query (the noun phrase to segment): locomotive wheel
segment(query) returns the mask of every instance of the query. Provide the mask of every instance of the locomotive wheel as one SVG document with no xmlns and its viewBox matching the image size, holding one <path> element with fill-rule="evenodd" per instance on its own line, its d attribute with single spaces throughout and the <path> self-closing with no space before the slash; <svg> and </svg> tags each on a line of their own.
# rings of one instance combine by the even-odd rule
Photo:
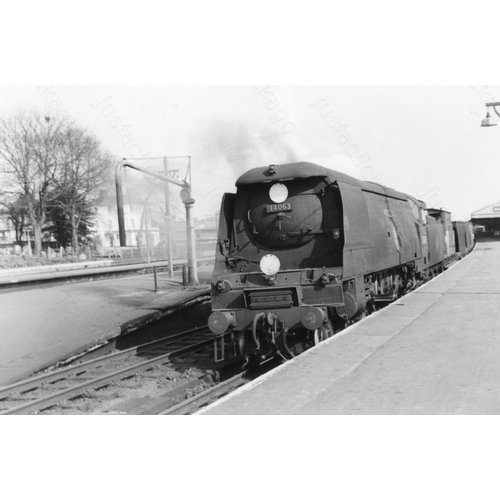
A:
<svg viewBox="0 0 500 500">
<path fill-rule="evenodd" d="M 286 357 L 290 359 L 329 338 L 333 336 L 335 332 L 332 323 L 328 319 L 321 327 L 315 330 L 298 329 L 293 331 L 284 332 L 283 337 L 283 342 L 285 349 Z"/>
<path fill-rule="evenodd" d="M 296 356 L 309 349 L 312 345 L 311 331 L 302 328 L 300 329 L 284 331 L 282 337 L 282 341 L 285 352 L 284 353 L 287 358 L 290 359 Z"/>
<path fill-rule="evenodd" d="M 319 328 L 314 330 L 313 335 L 313 345 L 317 345 L 327 339 L 334 335 L 334 331 L 332 323 L 328 320 Z"/>
<path fill-rule="evenodd" d="M 285 357 L 288 359 L 292 359 L 296 354 L 294 347 L 293 336 L 294 338 L 294 332 L 291 332 L 286 329 L 283 332 L 281 337 L 284 350 Z"/>
<path fill-rule="evenodd" d="M 246 350 L 246 346 L 245 331 L 240 331 L 238 334 L 238 342 L 239 354 L 241 358 L 241 359 L 246 360 L 248 357 Z"/>
</svg>

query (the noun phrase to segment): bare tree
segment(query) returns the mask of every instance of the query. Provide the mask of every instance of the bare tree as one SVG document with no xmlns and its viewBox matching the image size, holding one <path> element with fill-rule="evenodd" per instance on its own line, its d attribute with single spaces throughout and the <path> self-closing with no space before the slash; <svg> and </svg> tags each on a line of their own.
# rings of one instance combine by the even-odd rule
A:
<svg viewBox="0 0 500 500">
<path fill-rule="evenodd" d="M 22 243 L 22 240 L 25 227 L 27 224 L 28 215 L 24 201 L 22 196 L 14 196 L 0 192 L 0 205 L 5 207 L 6 212 L 15 229 L 15 239 L 16 243 Z"/>
<path fill-rule="evenodd" d="M 54 187 L 54 194 L 52 203 L 58 206 L 68 219 L 71 230 L 71 241 L 73 250 L 78 252 L 79 244 L 78 232 L 81 220 L 98 197 L 100 188 L 106 183 L 111 172 L 113 161 L 110 155 L 103 151 L 99 142 L 94 136 L 83 129 L 72 124 L 64 130 L 61 157 L 62 163 Z"/>
<path fill-rule="evenodd" d="M 42 230 L 46 220 L 46 214 L 47 208 L 53 195 L 52 187 L 55 182 L 61 163 L 61 146 L 63 138 L 62 130 L 66 127 L 67 121 L 62 118 L 51 119 L 40 115 L 32 111 L 20 111 L 16 114 L 6 118 L 0 117 L 0 161 L 3 169 L 15 186 L 16 193 L 21 196 L 25 204 L 32 227 L 34 238 L 34 254 L 38 256 L 41 252 Z"/>
<path fill-rule="evenodd" d="M 82 217 L 88 216 L 92 203 L 96 200 L 100 186 L 107 180 L 112 166 L 112 159 L 101 147 L 98 141 L 94 136 L 67 119 L 60 117 L 45 117 L 33 111 L 20 111 L 12 117 L 0 118 L 0 166 L 7 175 L 12 187 L 11 194 L 24 203 L 33 231 L 35 244 L 34 253 L 40 255 L 42 247 L 42 233 L 49 213 L 54 214 L 54 207 L 68 220 L 71 230 L 71 240 L 74 251 L 78 250 L 78 229 L 81 225 Z"/>
</svg>

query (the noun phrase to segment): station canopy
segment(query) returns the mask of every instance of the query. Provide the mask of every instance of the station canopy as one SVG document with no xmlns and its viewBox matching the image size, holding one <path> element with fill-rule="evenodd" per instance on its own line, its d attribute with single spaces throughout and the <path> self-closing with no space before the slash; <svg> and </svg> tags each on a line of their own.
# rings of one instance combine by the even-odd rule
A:
<svg viewBox="0 0 500 500">
<path fill-rule="evenodd" d="M 500 218 L 500 201 L 498 202 L 487 206 L 477 211 L 472 213 L 471 218 L 473 221 L 479 219 L 487 219 Z"/>
</svg>

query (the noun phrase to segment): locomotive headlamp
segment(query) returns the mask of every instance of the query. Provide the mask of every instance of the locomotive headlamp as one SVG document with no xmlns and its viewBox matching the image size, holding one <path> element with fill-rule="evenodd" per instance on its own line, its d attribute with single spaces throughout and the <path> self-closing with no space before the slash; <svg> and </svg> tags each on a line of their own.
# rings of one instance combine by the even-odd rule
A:
<svg viewBox="0 0 500 500">
<path fill-rule="evenodd" d="M 287 187 L 283 184 L 279 183 L 272 185 L 269 192 L 270 199 L 275 203 L 281 203 L 285 201 L 288 197 L 288 191 Z"/>
<path fill-rule="evenodd" d="M 280 262 L 277 256 L 272 254 L 268 254 L 261 258 L 260 264 L 260 268 L 262 272 L 268 276 L 275 275 L 279 271 L 280 267 Z"/>
</svg>

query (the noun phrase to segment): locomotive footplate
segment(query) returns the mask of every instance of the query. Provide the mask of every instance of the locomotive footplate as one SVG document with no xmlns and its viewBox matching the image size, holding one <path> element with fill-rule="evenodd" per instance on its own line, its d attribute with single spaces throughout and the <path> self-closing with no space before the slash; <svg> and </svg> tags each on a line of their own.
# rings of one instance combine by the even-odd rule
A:
<svg viewBox="0 0 500 500">
<path fill-rule="evenodd" d="M 244 295 L 246 308 L 238 309 L 230 312 L 234 317 L 234 329 L 239 331 L 251 329 L 254 317 L 261 312 L 274 311 L 277 316 L 282 320 L 287 328 L 302 328 L 302 318 L 305 310 L 312 307 L 320 308 L 326 310 L 327 307 L 336 307 L 343 306 L 343 298 L 341 285 L 328 285 L 328 297 L 325 295 L 320 296 L 317 301 L 310 300 L 313 297 L 308 297 L 307 303 L 303 301 L 303 290 L 299 287 L 276 288 L 276 287 L 255 290 L 250 289 L 244 290 Z"/>
</svg>

